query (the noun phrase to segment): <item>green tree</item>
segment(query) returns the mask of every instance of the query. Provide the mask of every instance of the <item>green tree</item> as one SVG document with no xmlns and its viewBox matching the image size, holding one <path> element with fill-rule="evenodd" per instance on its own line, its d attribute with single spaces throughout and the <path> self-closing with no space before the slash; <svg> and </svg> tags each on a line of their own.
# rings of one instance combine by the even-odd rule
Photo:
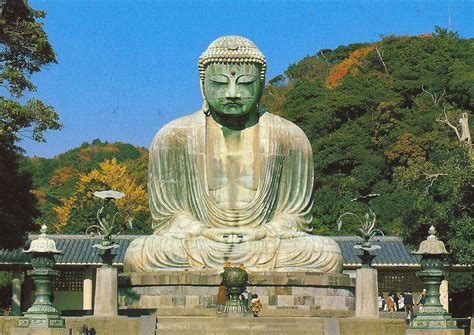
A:
<svg viewBox="0 0 474 335">
<path fill-rule="evenodd" d="M 472 203 L 474 182 L 473 158 L 467 144 L 460 144 L 460 139 L 451 126 L 456 126 L 461 134 L 458 120 L 463 116 L 464 128 L 469 128 L 468 118 L 472 129 L 474 82 L 474 39 L 460 39 L 457 34 L 437 27 L 434 33 L 417 36 L 389 36 L 373 44 L 361 43 L 338 47 L 334 50 L 325 49 L 288 67 L 284 74 L 276 77 L 265 90 L 263 100 L 269 110 L 293 121 L 303 129 L 312 144 L 315 164 L 314 211 L 313 225 L 315 234 L 352 234 L 355 223 L 348 222 L 339 233 L 336 229 L 336 218 L 346 211 L 365 213 L 367 207 L 349 200 L 371 193 L 380 193 L 379 197 L 371 199 L 369 203 L 378 216 L 378 224 L 385 233 L 401 236 L 414 248 L 425 236 L 430 224 L 435 225 L 442 238 L 453 252 L 453 262 L 472 263 L 474 211 Z"/>
<path fill-rule="evenodd" d="M 35 207 L 36 203 L 34 195 L 30 193 L 31 185 L 31 179 L 28 173 L 20 171 L 18 163 L 22 149 L 16 145 L 17 141 L 22 138 L 30 138 L 36 141 L 44 141 L 44 132 L 49 129 L 60 129 L 61 125 L 58 120 L 58 116 L 52 107 L 45 104 L 36 98 L 22 99 L 26 93 L 35 91 L 36 87 L 30 80 L 31 75 L 41 70 L 43 66 L 56 62 L 55 54 L 49 42 L 40 20 L 45 17 L 45 12 L 34 10 L 21 0 L 16 0 L 3 5 L 0 18 L 0 152 L 1 177 L 0 182 L 0 221 L 3 225 L 0 246 L 12 247 L 19 246 L 26 231 L 34 229 L 33 219 L 38 213 Z"/>
</svg>

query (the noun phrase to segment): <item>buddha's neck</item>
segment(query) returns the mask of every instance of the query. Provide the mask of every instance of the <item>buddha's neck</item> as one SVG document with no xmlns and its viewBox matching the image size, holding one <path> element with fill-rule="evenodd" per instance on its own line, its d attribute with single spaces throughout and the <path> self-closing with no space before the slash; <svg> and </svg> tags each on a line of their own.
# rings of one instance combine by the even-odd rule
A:
<svg viewBox="0 0 474 335">
<path fill-rule="evenodd" d="M 260 115 L 258 108 L 248 114 L 242 115 L 226 115 L 220 114 L 216 112 L 211 109 L 211 116 L 215 122 L 222 126 L 222 127 L 227 128 L 231 130 L 235 130 L 239 131 L 253 126 L 258 123 Z"/>
</svg>

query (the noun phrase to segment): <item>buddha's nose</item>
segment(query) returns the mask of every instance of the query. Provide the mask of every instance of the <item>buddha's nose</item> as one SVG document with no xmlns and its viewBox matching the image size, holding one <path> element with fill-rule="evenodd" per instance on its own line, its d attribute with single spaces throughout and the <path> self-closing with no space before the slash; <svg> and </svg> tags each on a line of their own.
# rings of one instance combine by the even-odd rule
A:
<svg viewBox="0 0 474 335">
<path fill-rule="evenodd" d="M 226 98 L 234 99 L 235 98 L 240 98 L 240 93 L 238 90 L 237 86 L 235 82 L 231 81 L 229 84 L 226 94 Z"/>
</svg>

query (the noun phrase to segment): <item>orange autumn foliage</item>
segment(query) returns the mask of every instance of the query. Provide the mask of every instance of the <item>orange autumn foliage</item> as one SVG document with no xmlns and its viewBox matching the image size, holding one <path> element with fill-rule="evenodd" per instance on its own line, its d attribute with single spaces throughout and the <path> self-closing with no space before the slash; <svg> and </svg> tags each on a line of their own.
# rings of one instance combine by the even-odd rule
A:
<svg viewBox="0 0 474 335">
<path fill-rule="evenodd" d="M 43 204 L 46 203 L 46 196 L 45 192 L 40 190 L 35 190 L 33 189 L 29 191 L 37 198 L 39 204 Z"/>
<path fill-rule="evenodd" d="M 90 146 L 80 150 L 77 154 L 78 159 L 82 161 L 90 161 L 94 155 L 103 152 L 112 153 L 116 152 L 120 149 L 119 148 L 113 144 L 107 144 L 103 146 L 91 145 Z"/>
<path fill-rule="evenodd" d="M 134 177 L 128 171 L 126 165 L 120 163 L 114 158 L 111 160 L 106 160 L 99 164 L 99 168 L 93 170 L 87 174 L 81 174 L 74 193 L 68 199 L 62 199 L 63 205 L 54 209 L 59 219 L 59 223 L 55 224 L 53 228 L 58 231 L 67 224 L 69 218 L 74 208 L 81 209 L 86 201 L 91 201 L 93 194 L 97 190 L 90 187 L 95 182 L 99 182 L 108 186 L 108 188 L 125 193 L 125 197 L 119 199 L 115 202 L 119 210 L 131 217 L 142 211 L 146 211 L 148 207 L 148 198 L 147 193 L 143 185 L 137 185 Z"/>
<path fill-rule="evenodd" d="M 345 76 L 349 73 L 355 74 L 357 70 L 356 66 L 360 64 L 365 57 L 372 51 L 375 49 L 375 44 L 367 47 L 356 50 L 349 54 L 347 58 L 341 62 L 333 66 L 330 71 L 325 83 L 328 88 L 333 88 L 337 87 Z"/>
<path fill-rule="evenodd" d="M 78 174 L 77 170 L 69 166 L 66 166 L 56 169 L 50 180 L 50 186 L 53 187 L 64 184 L 66 182 L 70 179 Z"/>
</svg>

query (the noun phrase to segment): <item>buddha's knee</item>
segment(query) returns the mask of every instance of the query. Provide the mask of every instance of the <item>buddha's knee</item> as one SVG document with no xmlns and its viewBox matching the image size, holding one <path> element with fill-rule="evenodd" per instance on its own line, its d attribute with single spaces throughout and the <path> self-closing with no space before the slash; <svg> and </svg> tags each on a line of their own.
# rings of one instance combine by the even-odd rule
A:
<svg viewBox="0 0 474 335">
<path fill-rule="evenodd" d="M 298 267 L 321 272 L 342 272 L 342 253 L 337 243 L 330 238 L 318 236 L 308 235 L 308 236 L 282 240 L 280 246 L 278 254 L 276 266 L 285 268 L 288 267 Z"/>
<path fill-rule="evenodd" d="M 176 268 L 184 268 L 189 267 L 189 263 L 183 247 L 182 240 L 154 235 L 141 237 L 131 242 L 126 253 L 124 263 L 124 270 L 127 271 L 142 272 L 153 271 L 157 269 Z"/>
<path fill-rule="evenodd" d="M 139 266 L 140 266 L 143 252 L 143 248 L 145 240 L 145 237 L 140 237 L 130 242 L 125 254 L 124 261 L 124 271 L 129 272 L 140 271 Z"/>
</svg>

